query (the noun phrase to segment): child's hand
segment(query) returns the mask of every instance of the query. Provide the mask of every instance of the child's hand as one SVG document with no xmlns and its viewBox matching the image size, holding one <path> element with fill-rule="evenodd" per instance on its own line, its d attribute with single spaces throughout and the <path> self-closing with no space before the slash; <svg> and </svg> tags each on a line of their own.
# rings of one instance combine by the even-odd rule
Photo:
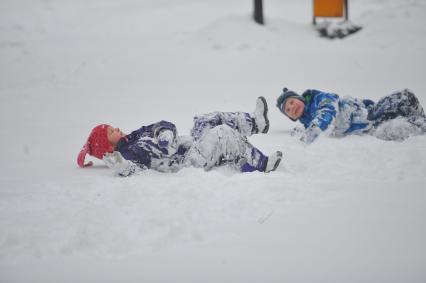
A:
<svg viewBox="0 0 426 283">
<path fill-rule="evenodd" d="M 317 127 L 314 125 L 311 126 L 311 127 L 307 129 L 300 139 L 303 142 L 307 144 L 311 144 L 318 136 L 321 132 L 321 129 Z"/>
<path fill-rule="evenodd" d="M 303 128 L 297 127 L 293 128 L 293 129 L 290 134 L 292 136 L 298 137 L 300 138 L 304 133 L 305 132 Z"/>
<path fill-rule="evenodd" d="M 114 171 L 117 175 L 125 177 L 125 176 L 129 176 L 134 173 L 141 170 L 137 165 L 132 162 L 128 160 L 124 159 L 120 152 L 116 151 L 112 152 L 114 153 L 106 153 L 103 158 L 103 160 L 109 168 L 114 170 Z"/>
<path fill-rule="evenodd" d="M 106 153 L 103 158 L 103 160 L 109 168 L 113 169 L 116 165 L 124 162 L 124 159 L 119 151 L 115 151 L 111 153 Z"/>
</svg>

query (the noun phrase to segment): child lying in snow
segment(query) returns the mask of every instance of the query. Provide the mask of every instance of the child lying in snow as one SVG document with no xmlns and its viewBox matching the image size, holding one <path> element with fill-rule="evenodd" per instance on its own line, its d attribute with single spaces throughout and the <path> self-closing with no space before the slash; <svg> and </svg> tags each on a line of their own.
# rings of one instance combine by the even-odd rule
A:
<svg viewBox="0 0 426 283">
<path fill-rule="evenodd" d="M 382 98 L 376 103 L 368 99 L 359 99 L 350 97 L 340 98 L 337 94 L 323 92 L 318 90 L 307 90 L 301 95 L 284 88 L 282 93 L 277 100 L 277 106 L 282 113 L 294 121 L 299 120 L 304 126 L 305 130 L 301 131 L 295 128 L 295 132 L 302 132 L 301 140 L 307 143 L 312 143 L 320 134 L 328 129 L 332 136 L 342 137 L 351 134 L 370 134 L 382 139 L 389 140 L 402 140 L 411 135 L 416 135 L 426 133 L 426 118 L 423 109 L 415 95 L 407 89 L 393 93 Z"/>
<path fill-rule="evenodd" d="M 178 136 L 175 125 L 164 120 L 148 126 L 144 126 L 128 135 L 123 134 L 119 129 L 105 124 L 99 125 L 93 129 L 86 143 L 78 156 L 77 162 L 80 167 L 86 167 L 92 165 L 92 161 L 85 165 L 84 160 L 87 153 L 102 160 L 120 176 L 128 176 L 143 169 L 153 169 L 163 172 L 175 172 L 184 167 L 188 166 L 201 167 L 207 170 L 223 164 L 232 164 L 239 172 L 249 172 L 256 171 L 267 172 L 274 171 L 278 166 L 282 157 L 282 153 L 278 151 L 268 157 L 248 142 L 247 136 L 258 133 L 267 133 L 269 126 L 267 115 L 268 110 L 265 98 L 259 97 L 256 102 L 256 108 L 253 114 L 241 112 L 216 112 L 195 117 L 192 131 L 190 136 Z"/>
</svg>

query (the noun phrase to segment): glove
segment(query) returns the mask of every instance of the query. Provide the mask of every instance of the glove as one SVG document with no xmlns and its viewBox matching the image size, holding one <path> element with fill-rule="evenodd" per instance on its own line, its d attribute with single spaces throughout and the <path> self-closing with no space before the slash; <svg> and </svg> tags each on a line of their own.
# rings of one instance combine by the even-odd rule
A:
<svg viewBox="0 0 426 283">
<path fill-rule="evenodd" d="M 116 151 L 115 151 L 111 153 L 106 153 L 103 158 L 104 163 L 105 162 L 108 167 L 112 169 L 117 164 L 123 163 L 125 161 L 120 152 Z"/>
<path fill-rule="evenodd" d="M 128 176 L 134 173 L 138 170 L 139 167 L 131 161 L 124 159 L 120 152 L 116 151 L 112 152 L 114 153 L 108 153 L 104 155 L 103 160 L 110 169 L 113 169 L 116 174 L 122 176 Z"/>
<path fill-rule="evenodd" d="M 311 144 L 318 136 L 321 132 L 321 129 L 316 126 L 317 125 L 312 125 L 311 127 L 307 129 L 300 139 L 303 142 L 307 144 Z"/>
<path fill-rule="evenodd" d="M 169 130 L 164 130 L 162 131 L 161 131 L 157 138 L 159 147 L 163 148 L 167 148 L 173 143 L 174 139 L 174 135 L 173 131 Z"/>
</svg>

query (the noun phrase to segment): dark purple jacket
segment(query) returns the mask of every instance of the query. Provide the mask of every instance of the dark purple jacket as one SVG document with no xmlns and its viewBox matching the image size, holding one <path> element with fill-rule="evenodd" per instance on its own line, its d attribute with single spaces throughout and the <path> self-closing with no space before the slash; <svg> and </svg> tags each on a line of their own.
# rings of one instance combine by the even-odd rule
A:
<svg viewBox="0 0 426 283">
<path fill-rule="evenodd" d="M 176 171 L 184 161 L 185 154 L 189 148 L 183 145 L 175 145 L 172 150 L 172 143 L 176 142 L 177 132 L 176 127 L 173 123 L 166 121 L 161 121 L 147 126 L 143 126 L 139 129 L 134 131 L 119 141 L 115 150 L 120 152 L 125 159 L 131 161 L 144 169 L 156 169 L 163 171 Z M 172 130 L 175 139 L 172 142 L 159 140 L 159 136 L 163 130 Z"/>
</svg>

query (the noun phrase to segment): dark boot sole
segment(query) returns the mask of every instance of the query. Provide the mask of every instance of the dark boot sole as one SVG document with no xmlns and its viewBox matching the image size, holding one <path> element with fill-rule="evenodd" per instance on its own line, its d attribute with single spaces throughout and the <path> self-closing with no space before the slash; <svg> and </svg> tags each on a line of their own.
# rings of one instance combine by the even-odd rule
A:
<svg viewBox="0 0 426 283">
<path fill-rule="evenodd" d="M 261 99 L 265 107 L 263 115 L 265 119 L 265 124 L 266 124 L 264 129 L 263 129 L 262 133 L 267 133 L 269 130 L 269 120 L 267 116 L 268 110 L 268 106 L 266 100 L 263 96 L 258 97 Z"/>
<path fill-rule="evenodd" d="M 282 159 L 283 154 L 282 153 L 281 151 L 277 151 L 277 154 L 279 157 L 275 163 L 272 169 L 266 173 L 268 173 L 274 171 L 277 169 Z"/>
</svg>

